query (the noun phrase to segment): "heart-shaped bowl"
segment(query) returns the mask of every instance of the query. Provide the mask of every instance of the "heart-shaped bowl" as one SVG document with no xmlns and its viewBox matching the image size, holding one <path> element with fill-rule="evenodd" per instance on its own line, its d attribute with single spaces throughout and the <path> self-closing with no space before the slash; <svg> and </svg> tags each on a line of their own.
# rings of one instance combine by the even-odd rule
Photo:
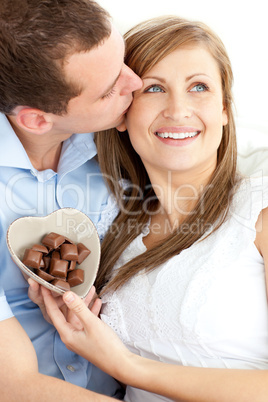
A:
<svg viewBox="0 0 268 402">
<path fill-rule="evenodd" d="M 64 291 L 44 280 L 34 273 L 32 269 L 27 267 L 22 261 L 24 255 L 25 249 L 30 248 L 35 244 L 40 244 L 44 236 L 51 232 L 55 232 L 66 237 L 75 243 L 83 243 L 91 252 L 83 262 L 79 266 L 84 272 L 84 282 L 77 286 L 72 287 L 71 290 L 81 297 L 84 298 L 88 293 L 95 280 L 99 266 L 100 258 L 100 242 L 98 234 L 94 225 L 90 219 L 83 213 L 73 208 L 63 208 L 43 217 L 34 217 L 30 216 L 19 218 L 12 222 L 8 229 L 6 238 L 9 251 L 13 260 L 21 270 L 25 274 L 32 278 L 39 283 L 49 289 L 59 294 L 63 294 Z"/>
</svg>

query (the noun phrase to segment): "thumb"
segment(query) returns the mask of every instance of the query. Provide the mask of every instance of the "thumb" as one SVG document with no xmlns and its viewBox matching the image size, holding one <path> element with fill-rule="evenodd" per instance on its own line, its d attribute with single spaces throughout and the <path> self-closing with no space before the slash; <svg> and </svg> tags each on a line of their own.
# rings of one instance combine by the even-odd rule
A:
<svg viewBox="0 0 268 402">
<path fill-rule="evenodd" d="M 84 325 L 84 323 L 88 323 L 91 318 L 92 313 L 90 311 L 81 298 L 76 294 L 73 292 L 69 291 L 64 293 L 63 298 L 64 301 L 67 307 L 73 312 L 74 312 L 81 321 Z"/>
</svg>

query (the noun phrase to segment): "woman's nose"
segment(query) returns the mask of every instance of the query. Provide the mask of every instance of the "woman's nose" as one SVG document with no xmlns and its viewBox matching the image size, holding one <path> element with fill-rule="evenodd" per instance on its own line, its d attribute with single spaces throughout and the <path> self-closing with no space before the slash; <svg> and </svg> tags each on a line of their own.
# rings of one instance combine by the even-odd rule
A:
<svg viewBox="0 0 268 402">
<path fill-rule="evenodd" d="M 179 120 L 183 118 L 187 118 L 191 117 L 192 113 L 192 108 L 189 101 L 186 97 L 180 95 L 173 95 L 175 96 L 170 96 L 167 98 L 165 106 L 163 112 L 165 118 L 169 118 L 173 120 Z"/>
</svg>

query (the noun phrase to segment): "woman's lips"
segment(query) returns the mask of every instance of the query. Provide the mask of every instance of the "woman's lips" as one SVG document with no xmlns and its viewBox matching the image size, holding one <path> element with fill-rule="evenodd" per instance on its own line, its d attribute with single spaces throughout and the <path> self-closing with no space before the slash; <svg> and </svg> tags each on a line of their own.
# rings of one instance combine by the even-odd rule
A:
<svg viewBox="0 0 268 402">
<path fill-rule="evenodd" d="M 180 139 L 190 138 L 194 137 L 200 133 L 200 131 L 193 131 L 189 132 L 156 132 L 155 134 L 160 137 L 163 138 Z"/>
<path fill-rule="evenodd" d="M 198 137 L 201 132 L 200 130 L 197 130 L 193 128 L 185 128 L 181 127 L 183 128 L 165 128 L 167 129 L 162 128 L 154 133 L 156 137 L 164 143 L 168 145 L 172 145 L 181 146 L 186 145 L 194 141 Z"/>
</svg>

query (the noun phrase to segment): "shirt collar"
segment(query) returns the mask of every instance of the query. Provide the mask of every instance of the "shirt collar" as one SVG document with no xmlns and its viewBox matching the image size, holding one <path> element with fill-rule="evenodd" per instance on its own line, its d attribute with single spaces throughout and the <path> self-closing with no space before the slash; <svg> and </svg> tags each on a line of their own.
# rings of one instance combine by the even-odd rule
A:
<svg viewBox="0 0 268 402">
<path fill-rule="evenodd" d="M 14 131 L 9 121 L 5 115 L 0 113 L 0 166 L 12 167 L 17 168 L 35 170 L 32 165 L 30 160 L 23 146 Z M 85 134 L 74 134 L 63 143 L 58 169 L 58 173 L 64 173 L 72 170 L 94 157 L 97 153 L 96 147 L 94 141 L 94 133 L 87 133 Z"/>
<path fill-rule="evenodd" d="M 63 143 L 60 159 L 58 166 L 58 175 L 61 176 L 77 168 L 89 160 L 95 157 L 97 153 L 96 146 L 94 142 L 94 133 L 87 133 L 85 134 L 74 134 L 68 139 Z"/>
</svg>

